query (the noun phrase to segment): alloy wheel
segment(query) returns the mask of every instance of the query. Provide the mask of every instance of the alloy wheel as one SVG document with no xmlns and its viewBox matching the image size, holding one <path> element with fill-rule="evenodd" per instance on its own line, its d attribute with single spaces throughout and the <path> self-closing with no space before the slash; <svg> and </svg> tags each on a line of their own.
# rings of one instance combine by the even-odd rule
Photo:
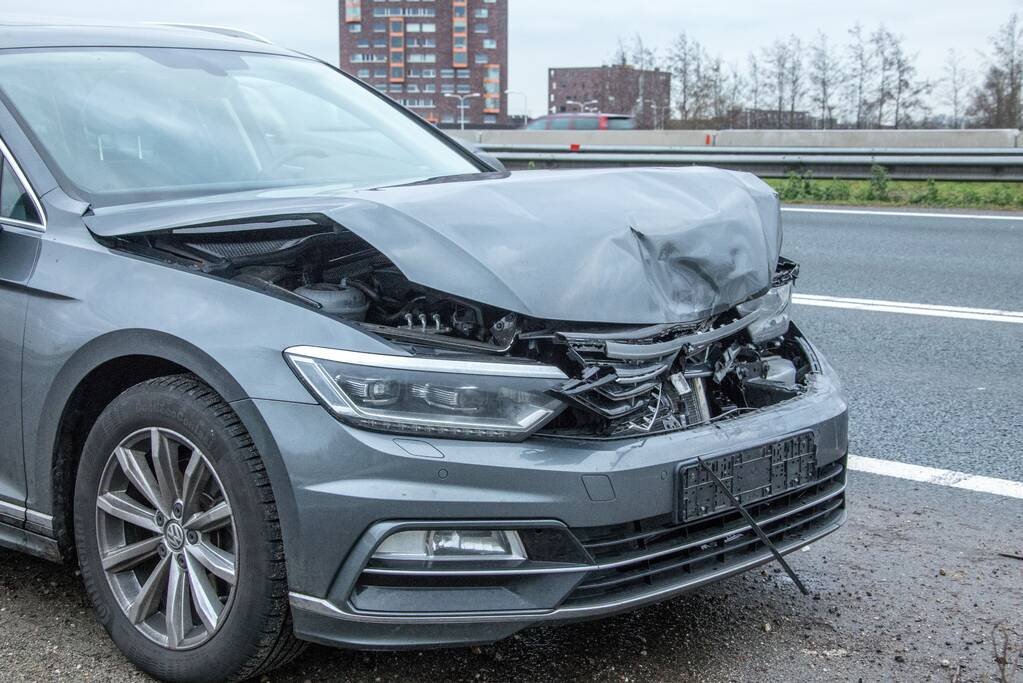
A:
<svg viewBox="0 0 1023 683">
<path fill-rule="evenodd" d="M 231 606 L 237 580 L 237 539 L 231 505 L 209 459 L 185 437 L 170 430 L 154 427 L 134 432 L 122 440 L 109 457 L 100 480 L 97 502 L 97 541 L 103 569 L 111 591 L 128 620 L 149 639 L 169 649 L 180 650 L 197 647 L 209 640 L 223 623 Z"/>
</svg>

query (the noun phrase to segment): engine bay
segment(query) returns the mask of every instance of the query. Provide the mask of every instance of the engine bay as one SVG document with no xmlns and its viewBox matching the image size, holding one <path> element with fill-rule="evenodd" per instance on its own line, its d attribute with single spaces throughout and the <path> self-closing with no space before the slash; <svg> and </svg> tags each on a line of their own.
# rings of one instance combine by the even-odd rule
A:
<svg viewBox="0 0 1023 683">
<path fill-rule="evenodd" d="M 199 272 L 302 305 L 390 340 L 417 354 L 462 354 L 528 359 L 559 367 L 570 379 L 554 393 L 566 404 L 539 432 L 543 436 L 582 439 L 614 439 L 676 431 L 738 417 L 796 397 L 808 388 L 815 362 L 809 347 L 784 313 L 784 324 L 761 339 L 749 330 L 764 316 L 748 301 L 705 320 L 648 326 L 610 325 L 535 319 L 435 290 L 410 281 L 381 251 L 323 216 L 311 215 L 181 228 L 153 234 L 131 235 L 105 240 L 113 248 Z M 781 258 L 772 287 L 790 287 L 798 275 L 798 265 Z"/>
</svg>

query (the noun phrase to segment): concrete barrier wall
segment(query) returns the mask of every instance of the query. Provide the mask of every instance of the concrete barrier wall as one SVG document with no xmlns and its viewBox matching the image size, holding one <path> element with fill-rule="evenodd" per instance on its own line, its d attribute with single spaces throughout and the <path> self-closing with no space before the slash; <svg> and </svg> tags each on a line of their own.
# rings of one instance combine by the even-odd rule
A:
<svg viewBox="0 0 1023 683">
<path fill-rule="evenodd" d="M 1017 146 L 1019 131 L 1012 129 L 972 130 L 726 130 L 718 132 L 716 138 L 716 146 L 744 147 L 749 146 L 782 147 L 914 148 L 1001 148 Z"/>
<path fill-rule="evenodd" d="M 1014 129 L 972 130 L 723 130 L 621 131 L 559 131 L 483 130 L 447 131 L 460 139 L 473 144 L 506 145 L 531 144 L 569 145 L 662 146 L 693 147 L 711 145 L 722 147 L 831 147 L 858 148 L 1002 148 L 1023 147 L 1023 133 Z"/>
<path fill-rule="evenodd" d="M 653 146 L 703 146 L 713 143 L 717 131 L 709 130 L 664 131 L 538 131 L 516 130 L 493 130 L 465 131 L 449 130 L 448 133 L 466 142 L 477 144 L 506 145 L 521 144 L 580 145 L 630 145 Z"/>
</svg>

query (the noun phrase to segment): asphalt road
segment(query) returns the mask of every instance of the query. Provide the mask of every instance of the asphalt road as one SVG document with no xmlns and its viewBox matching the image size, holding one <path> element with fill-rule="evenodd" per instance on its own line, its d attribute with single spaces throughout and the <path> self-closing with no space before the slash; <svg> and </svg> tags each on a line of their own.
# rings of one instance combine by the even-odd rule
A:
<svg viewBox="0 0 1023 683">
<path fill-rule="evenodd" d="M 1023 481 L 1023 332 L 1023 325 L 802 306 L 795 306 L 794 318 L 839 371 L 850 396 L 852 420 L 850 449 L 855 454 Z M 1018 221 L 790 212 L 785 212 L 785 254 L 802 265 L 796 291 L 807 294 L 1015 311 L 1023 311 L 1023 218 Z"/>
<path fill-rule="evenodd" d="M 529 630 L 510 640 L 483 648 L 405 653 L 354 653 L 315 648 L 271 681 L 510 680 L 688 681 L 837 680 L 1002 681 L 997 652 L 1008 637 L 1007 675 L 1023 678 L 1023 559 L 1023 500 L 857 472 L 850 474 L 850 520 L 841 531 L 789 558 L 814 595 L 803 597 L 775 565 L 644 610 L 599 622 Z M 842 374 L 852 403 L 851 450 L 859 455 L 1023 481 L 1023 359 L 1023 325 L 804 306 L 796 306 L 795 316 Z M 786 254 L 803 265 L 799 293 L 1023 311 L 1023 222 L 786 212 Z M 0 551 L 0 681 L 145 680 L 118 654 L 94 620 L 74 570 Z"/>
</svg>

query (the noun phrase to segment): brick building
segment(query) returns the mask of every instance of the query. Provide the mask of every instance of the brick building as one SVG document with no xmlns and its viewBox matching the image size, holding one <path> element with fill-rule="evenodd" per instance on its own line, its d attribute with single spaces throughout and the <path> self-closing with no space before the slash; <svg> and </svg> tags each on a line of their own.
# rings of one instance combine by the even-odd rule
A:
<svg viewBox="0 0 1023 683">
<path fill-rule="evenodd" d="M 508 0 L 342 0 L 341 5 L 341 68 L 367 82 L 432 122 L 443 125 L 454 125 L 460 122 L 460 100 L 445 95 L 480 95 L 464 100 L 466 125 L 508 125 L 506 98 L 508 62 Z"/>
<path fill-rule="evenodd" d="M 549 107 L 551 112 L 573 112 L 585 109 L 615 114 L 634 114 L 639 128 L 662 128 L 670 117 L 671 73 L 659 70 L 640 70 L 630 65 L 613 65 L 611 66 L 549 69 L 548 77 Z"/>
</svg>

